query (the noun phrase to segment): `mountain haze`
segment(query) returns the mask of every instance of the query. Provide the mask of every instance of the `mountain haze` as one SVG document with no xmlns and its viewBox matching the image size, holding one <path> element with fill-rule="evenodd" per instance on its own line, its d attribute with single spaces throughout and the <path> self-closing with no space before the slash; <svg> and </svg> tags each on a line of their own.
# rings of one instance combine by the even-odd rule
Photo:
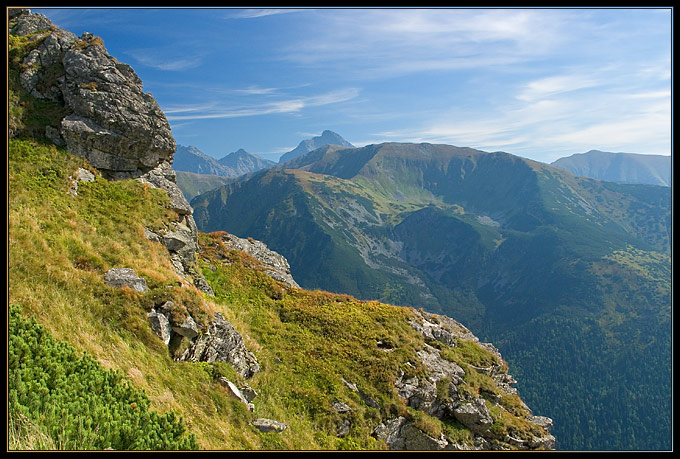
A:
<svg viewBox="0 0 680 459">
<path fill-rule="evenodd" d="M 347 293 L 363 298 L 407 305 L 458 317 L 467 327 L 495 343 L 524 376 L 521 389 L 531 402 L 554 419 L 559 449 L 664 449 L 670 447 L 670 281 L 671 195 L 668 186 L 628 185 L 578 177 L 555 167 L 502 152 L 491 153 L 446 145 L 387 143 L 356 148 L 326 145 L 275 169 L 260 172 L 192 199 L 197 225 L 204 231 L 223 230 L 260 239 L 289 260 L 293 274 L 300 286 Z"/>
<path fill-rule="evenodd" d="M 303 140 L 296 148 L 282 155 L 279 160 L 279 164 L 282 164 L 323 146 L 328 145 L 337 145 L 347 147 L 353 147 L 353 145 L 345 140 L 338 134 L 329 130 L 324 130 L 321 136 L 317 136 L 310 139 Z"/>
<path fill-rule="evenodd" d="M 215 188 L 226 183 L 232 178 L 273 166 L 275 163 L 241 149 L 231 153 L 218 160 L 202 152 L 193 146 L 178 145 L 174 155 L 173 168 L 177 173 L 177 184 L 185 197 L 189 200 L 201 193 Z"/>
<path fill-rule="evenodd" d="M 671 175 L 672 167 L 671 156 L 605 152 L 596 150 L 591 150 L 586 153 L 576 154 L 554 161 L 552 165 L 569 171 L 578 176 L 582 176 L 609 181 L 627 183 L 640 183 L 667 186 L 671 186 Z"/>
</svg>

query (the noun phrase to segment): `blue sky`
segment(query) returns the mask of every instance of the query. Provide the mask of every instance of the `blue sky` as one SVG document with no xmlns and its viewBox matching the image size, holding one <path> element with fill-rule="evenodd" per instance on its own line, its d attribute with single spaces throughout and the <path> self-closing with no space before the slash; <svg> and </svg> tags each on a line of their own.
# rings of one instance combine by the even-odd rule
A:
<svg viewBox="0 0 680 459">
<path fill-rule="evenodd" d="M 389 141 L 443 143 L 509 153 L 548 163 L 562 156 L 593 150 L 671 155 L 671 71 L 672 13 L 670 9 L 592 9 L 322 8 L 242 9 L 220 8 L 121 8 L 39 8 L 54 24 L 78 34 L 86 31 L 102 37 L 109 54 L 133 67 L 168 117 L 176 141 L 218 158 L 241 148 L 272 160 L 328 128 L 357 146 Z"/>
</svg>

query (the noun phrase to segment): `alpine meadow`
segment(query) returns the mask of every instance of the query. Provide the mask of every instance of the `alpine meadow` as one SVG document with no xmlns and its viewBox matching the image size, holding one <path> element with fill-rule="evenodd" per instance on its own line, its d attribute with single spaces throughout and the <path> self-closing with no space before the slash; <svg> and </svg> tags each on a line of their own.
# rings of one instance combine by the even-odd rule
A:
<svg viewBox="0 0 680 459">
<path fill-rule="evenodd" d="M 665 111 L 666 90 L 642 86 L 650 72 L 631 71 L 640 86 L 633 89 L 608 72 L 639 48 L 622 46 L 597 74 L 587 60 L 625 38 L 618 28 L 632 19 L 637 43 L 663 34 L 652 26 L 666 11 L 648 10 L 614 10 L 443 8 L 43 8 L 8 8 L 8 152 L 7 451 L 669 451 L 673 449 L 672 158 L 664 153 L 665 137 L 639 117 L 639 132 L 627 120 L 634 101 Z M 551 19 L 562 33 L 577 24 L 584 37 L 607 30 L 612 39 L 585 50 L 537 26 Z M 618 121 L 595 120 L 608 94 L 621 90 Z M 643 154 L 618 152 L 635 146 L 641 131 L 660 139 Z M 547 63 L 571 72 L 569 79 L 536 76 Z M 585 95 L 591 108 L 583 110 L 577 95 L 599 88 L 600 80 L 623 86 Z M 555 47 L 584 58 L 579 66 L 551 57 Z M 492 91 L 508 92 L 500 82 L 522 89 L 510 104 Z M 445 83 L 460 105 L 453 105 L 438 85 L 454 74 L 461 79 Z M 536 102 L 538 93 L 549 102 L 535 104 L 536 116 L 516 107 Z M 649 81 L 667 83 L 663 66 L 658 74 Z M 544 157 L 524 154 L 551 145 Z"/>
</svg>

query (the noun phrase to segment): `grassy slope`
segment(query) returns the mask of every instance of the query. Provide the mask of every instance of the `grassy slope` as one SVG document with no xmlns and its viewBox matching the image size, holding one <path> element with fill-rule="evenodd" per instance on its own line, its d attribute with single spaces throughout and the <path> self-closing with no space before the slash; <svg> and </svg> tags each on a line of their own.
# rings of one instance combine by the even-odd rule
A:
<svg viewBox="0 0 680 459">
<path fill-rule="evenodd" d="M 78 167 L 90 168 L 82 158 L 72 156 L 56 147 L 25 140 L 11 140 L 8 158 L 8 261 L 8 301 L 40 324 L 57 339 L 95 358 L 104 368 L 115 370 L 149 397 L 151 410 L 177 413 L 202 449 L 382 449 L 385 445 L 369 435 L 380 421 L 399 413 L 416 419 L 420 427 L 432 433 L 446 432 L 459 439 L 469 438 L 469 433 L 457 423 L 445 423 L 408 409 L 395 394 L 392 386 L 397 369 L 420 370 L 403 366 L 406 361 L 418 362 L 415 352 L 423 345 L 423 338 L 412 330 L 407 320 L 414 310 L 319 291 L 283 290 L 280 284 L 263 274 L 253 258 L 219 246 L 219 234 L 201 235 L 203 272 L 217 294 L 211 299 L 188 285 L 179 288 L 180 281 L 171 267 L 165 247 L 144 238 L 144 227 L 159 230 L 174 217 L 165 207 L 166 195 L 132 180 L 109 182 L 99 177 L 92 183 L 79 183 L 77 196 L 68 195 L 71 174 Z M 243 334 L 247 347 L 255 352 L 263 370 L 247 382 L 258 392 L 253 413 L 226 393 L 215 380 L 220 376 L 244 383 L 228 364 L 174 362 L 163 343 L 152 333 L 145 314 L 161 296 L 191 309 L 193 317 L 206 317 L 218 310 Z M 105 286 L 102 275 L 111 267 L 131 267 L 149 283 L 147 294 Z M 444 352 L 463 366 L 480 363 L 491 355 L 471 342 L 458 349 L 442 347 Z M 330 408 L 335 399 L 344 401 L 353 409 L 351 434 L 339 439 L 334 433 L 341 416 Z M 280 434 L 258 432 L 248 423 L 256 417 L 271 417 L 290 426 Z M 477 395 L 481 387 L 494 391 L 491 381 L 471 370 L 464 391 Z M 380 404 L 381 409 L 369 408 L 343 384 L 341 377 L 351 381 Z M 525 428 L 523 421 L 505 412 L 498 412 L 496 429 Z M 38 418 L 25 421 L 37 431 L 35 439 L 51 429 Z M 388 338 L 396 350 L 388 354 L 377 347 L 376 342 Z M 504 403 L 510 411 L 521 410 L 518 398 L 505 397 Z M 54 447 L 48 439 L 37 446 Z M 85 443 L 72 448 L 88 448 Z"/>
<path fill-rule="evenodd" d="M 189 201 L 200 194 L 219 187 L 232 180 L 231 178 L 214 175 L 202 174 L 180 171 L 176 171 L 176 182 L 185 197 Z"/>
</svg>

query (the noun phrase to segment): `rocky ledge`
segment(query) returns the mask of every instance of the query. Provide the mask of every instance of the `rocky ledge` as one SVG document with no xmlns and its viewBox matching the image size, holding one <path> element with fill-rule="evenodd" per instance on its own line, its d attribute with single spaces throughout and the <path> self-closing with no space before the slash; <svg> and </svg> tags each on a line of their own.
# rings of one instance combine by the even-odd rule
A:
<svg viewBox="0 0 680 459">
<path fill-rule="evenodd" d="M 454 421 L 469 429 L 473 437 L 472 441 L 462 441 L 449 438 L 443 433 L 435 435 L 418 428 L 415 422 L 403 416 L 399 416 L 383 421 L 374 431 L 373 436 L 382 440 L 393 450 L 554 450 L 556 438 L 547 431 L 552 427 L 552 419 L 535 415 L 517 396 L 518 407 L 507 407 L 503 401 L 506 395 L 517 395 L 517 390 L 510 386 L 516 382 L 507 372 L 507 368 L 498 351 L 493 345 L 480 342 L 466 327 L 451 318 L 415 310 L 411 326 L 425 338 L 426 344 L 418 353 L 420 363 L 426 370 L 425 374 L 408 376 L 400 369 L 395 382 L 395 389 L 410 407 L 446 421 Z M 453 361 L 442 356 L 438 343 L 454 348 L 462 346 L 466 342 L 472 342 L 486 350 L 493 357 L 487 367 L 467 365 L 465 369 Z M 480 390 L 478 395 L 470 393 L 463 383 L 467 372 L 477 372 L 490 378 L 494 382 L 495 390 Z M 515 416 L 522 414 L 523 429 L 517 429 L 510 426 L 497 427 L 501 425 L 498 413 L 507 412 L 511 408 Z M 406 362 L 415 368 L 415 362 Z"/>
</svg>

